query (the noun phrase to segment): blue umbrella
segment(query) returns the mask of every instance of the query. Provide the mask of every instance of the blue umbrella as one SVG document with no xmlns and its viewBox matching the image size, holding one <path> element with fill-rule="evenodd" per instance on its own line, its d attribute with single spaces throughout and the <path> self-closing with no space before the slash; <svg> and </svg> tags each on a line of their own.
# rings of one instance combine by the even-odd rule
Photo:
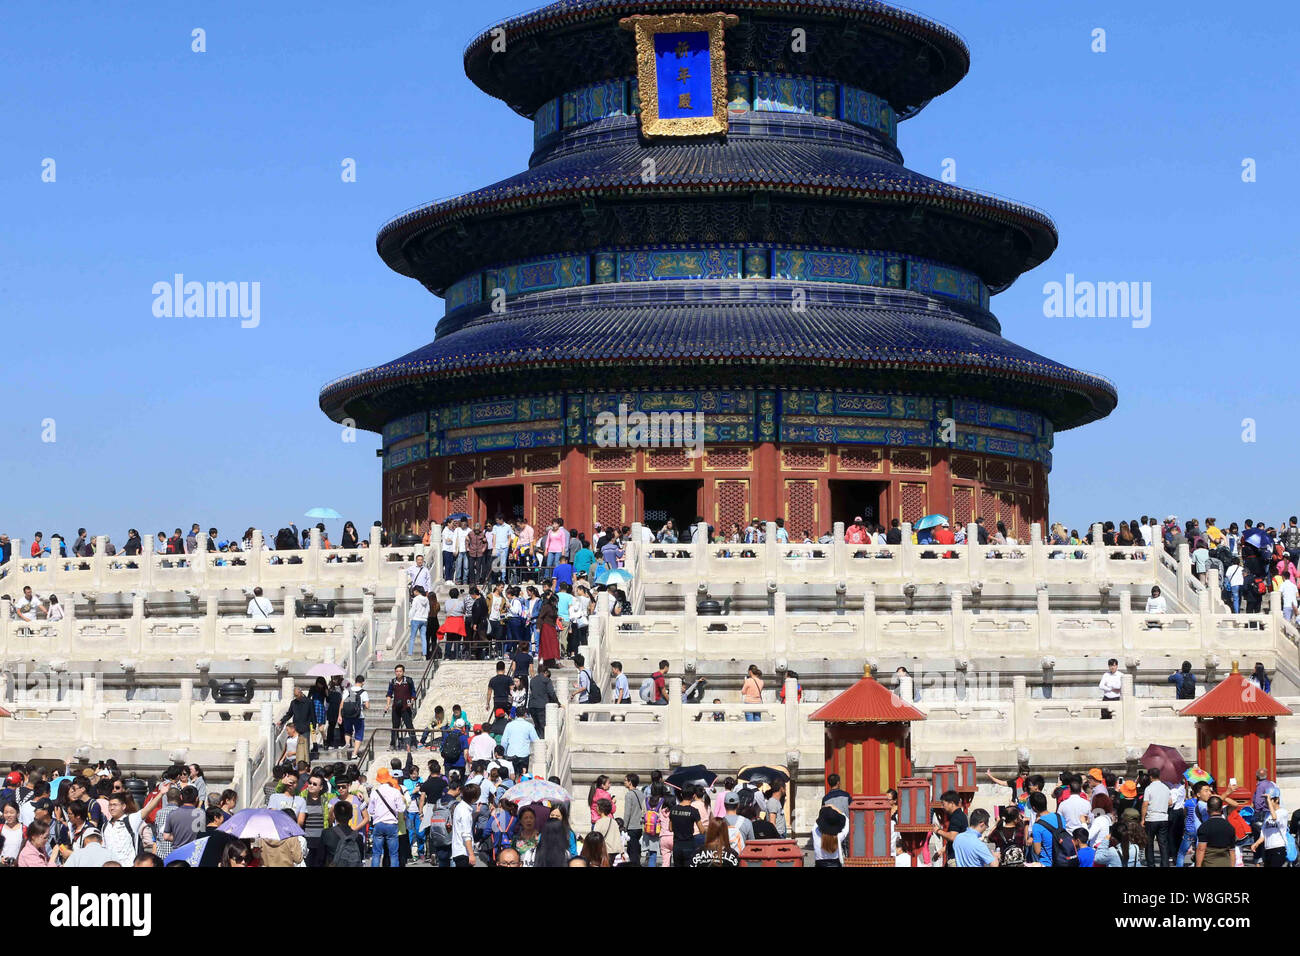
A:
<svg viewBox="0 0 1300 956">
<path fill-rule="evenodd" d="M 922 517 L 913 527 L 913 531 L 920 531 L 948 524 L 948 520 L 946 516 L 941 514 L 933 514 Z"/>
<path fill-rule="evenodd" d="M 604 568 L 598 574 L 596 578 L 596 584 L 624 584 L 631 583 L 633 579 L 633 575 L 625 569 L 621 568 Z"/>
<path fill-rule="evenodd" d="M 198 867 L 209 838 L 204 836 L 171 851 L 164 859 L 164 865 L 180 859 L 193 867 Z"/>
<path fill-rule="evenodd" d="M 466 513 L 461 512 L 453 514 L 447 516 L 445 520 L 450 521 L 469 520 L 470 516 Z"/>
<path fill-rule="evenodd" d="M 1254 527 L 1244 533 L 1242 540 L 1266 554 L 1272 551 L 1274 543 L 1265 530 L 1259 527 Z"/>
<path fill-rule="evenodd" d="M 306 512 L 305 516 L 310 518 L 336 520 L 341 519 L 342 515 L 332 508 L 316 507 Z"/>
</svg>

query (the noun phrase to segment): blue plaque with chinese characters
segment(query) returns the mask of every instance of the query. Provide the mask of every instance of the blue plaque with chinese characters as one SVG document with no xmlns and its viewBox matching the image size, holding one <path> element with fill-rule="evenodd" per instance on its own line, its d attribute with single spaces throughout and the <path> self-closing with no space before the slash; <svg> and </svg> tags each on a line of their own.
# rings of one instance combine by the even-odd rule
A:
<svg viewBox="0 0 1300 956">
<path fill-rule="evenodd" d="M 660 118 L 712 117 L 714 112 L 712 97 L 712 72 L 710 66 L 709 36 L 707 32 L 661 33 L 654 36 L 655 59 L 659 112 Z"/>
<path fill-rule="evenodd" d="M 669 136 L 694 136 L 726 132 L 728 123 L 726 75 L 723 30 L 739 21 L 735 15 L 717 13 L 700 15 L 631 16 L 620 21 L 621 26 L 635 33 L 636 41 L 641 130 L 646 137 Z"/>
</svg>

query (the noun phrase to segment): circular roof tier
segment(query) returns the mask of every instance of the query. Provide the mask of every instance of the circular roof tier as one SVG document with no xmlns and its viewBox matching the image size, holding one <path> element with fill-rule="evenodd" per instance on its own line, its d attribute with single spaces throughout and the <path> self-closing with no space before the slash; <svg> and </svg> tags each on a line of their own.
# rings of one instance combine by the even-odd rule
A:
<svg viewBox="0 0 1300 956">
<path fill-rule="evenodd" d="M 727 69 L 796 73 L 847 82 L 886 98 L 902 119 L 915 114 L 931 99 L 953 87 L 969 70 L 970 56 L 966 44 L 953 30 L 906 10 L 868 0 L 561 0 L 503 21 L 471 40 L 464 53 L 465 73 L 485 92 L 508 103 L 520 115 L 531 116 L 546 101 L 589 82 L 635 74 L 635 53 L 632 35 L 619 29 L 618 20 L 631 15 L 724 12 L 738 15 L 739 23 L 726 31 Z M 793 51 L 792 30 L 806 30 L 804 53 Z"/>
<path fill-rule="evenodd" d="M 377 234 L 377 250 L 389 267 L 439 293 L 472 269 L 540 254 L 582 251 L 598 244 L 710 241 L 710 231 L 731 241 L 782 241 L 882 249 L 928 257 L 975 272 L 996 293 L 1049 257 L 1059 241 L 1051 217 L 1029 206 L 940 182 L 842 142 L 771 135 L 735 136 L 725 141 L 643 144 L 636 135 L 633 117 L 602 120 L 612 136 L 598 146 L 566 153 L 482 189 L 413 209 L 387 222 Z M 793 123 L 806 128 L 831 122 L 803 116 Z M 646 162 L 653 162 L 654 182 L 645 182 Z"/>
<path fill-rule="evenodd" d="M 1105 378 L 1069 368 L 1019 346 L 969 320 L 960 306 L 908 291 L 824 286 L 775 280 L 759 284 L 742 280 L 669 280 L 653 283 L 619 283 L 531 295 L 512 304 L 505 315 L 488 315 L 389 363 L 336 380 L 321 390 L 320 407 L 333 419 L 353 418 L 363 429 L 377 430 L 399 415 L 435 405 L 452 386 L 461 398 L 537 388 L 543 370 L 548 389 L 608 386 L 611 368 L 617 368 L 619 387 L 671 384 L 679 379 L 724 384 L 826 385 L 829 369 L 840 386 L 1000 400 L 1047 415 L 1059 431 L 1107 416 L 1117 403 L 1115 387 Z M 802 312 L 791 306 L 796 289 L 807 295 Z"/>
</svg>

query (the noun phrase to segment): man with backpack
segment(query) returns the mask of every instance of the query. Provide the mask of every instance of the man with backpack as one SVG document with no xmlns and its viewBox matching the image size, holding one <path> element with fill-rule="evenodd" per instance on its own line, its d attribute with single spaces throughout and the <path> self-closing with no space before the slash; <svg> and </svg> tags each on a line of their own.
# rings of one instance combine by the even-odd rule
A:
<svg viewBox="0 0 1300 956">
<path fill-rule="evenodd" d="M 332 806 L 334 824 L 325 830 L 321 839 L 328 867 L 362 867 L 364 858 L 364 837 L 361 832 L 353 830 L 351 824 L 353 809 L 352 804 L 346 800 L 340 800 Z"/>
<path fill-rule="evenodd" d="M 462 727 L 454 724 L 443 731 L 439 751 L 448 774 L 454 771 L 464 771 L 469 743 L 468 737 Z"/>
<path fill-rule="evenodd" d="M 1073 836 L 1065 829 L 1064 820 L 1059 812 L 1047 814 L 1047 796 L 1040 792 L 1030 792 L 1029 796 L 1030 806 L 1036 817 L 1032 832 L 1033 850 L 1036 861 L 1045 867 L 1078 867 L 1078 858 Z"/>
<path fill-rule="evenodd" d="M 124 867 L 132 867 L 139 848 L 140 834 L 145 816 L 161 802 L 165 791 L 160 789 L 139 811 L 128 814 L 126 810 L 128 796 L 123 792 L 114 793 L 108 798 L 109 816 L 103 831 L 103 844 L 112 857 Z"/>
<path fill-rule="evenodd" d="M 578 686 L 571 694 L 571 699 L 575 699 L 580 704 L 599 704 L 602 699 L 600 688 L 594 681 L 590 672 L 585 666 L 585 656 L 579 653 L 574 655 L 574 662 L 578 669 Z M 585 722 L 588 718 L 588 714 L 584 713 L 578 719 Z"/>
</svg>

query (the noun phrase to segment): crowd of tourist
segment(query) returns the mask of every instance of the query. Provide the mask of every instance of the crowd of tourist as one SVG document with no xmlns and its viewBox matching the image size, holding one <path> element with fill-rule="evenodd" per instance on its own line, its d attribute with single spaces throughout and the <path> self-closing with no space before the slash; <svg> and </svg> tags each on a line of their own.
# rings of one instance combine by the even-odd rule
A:
<svg viewBox="0 0 1300 956">
<path fill-rule="evenodd" d="M 174 765 L 152 784 L 122 775 L 112 760 L 96 766 L 12 764 L 0 793 L 0 866 L 35 867 L 167 866 L 372 867 L 573 866 L 736 867 L 750 842 L 793 839 L 788 775 L 778 768 L 745 769 L 737 776 L 719 777 L 702 767 L 623 773 L 617 781 L 605 774 L 575 792 L 528 774 L 529 715 L 494 724 L 471 725 L 459 707 L 434 737 L 439 752 L 420 767 L 410 752 L 368 775 L 355 764 L 287 760 L 276 768 L 263 809 L 238 811 L 234 790 L 210 791 L 198 765 Z M 1060 774 L 1050 791 L 1043 776 L 1023 770 L 1012 781 L 986 776 L 1009 795 L 992 811 L 970 808 L 957 791 L 944 792 L 921 825 L 899 826 L 898 792 L 891 790 L 890 844 L 895 866 L 1020 867 L 1281 867 L 1295 865 L 1300 813 L 1284 808 L 1279 787 L 1262 770 L 1243 799 L 1216 793 L 1215 781 L 1198 766 L 1177 775 L 1167 767 L 1140 770 L 1129 780 L 1100 768 Z M 817 868 L 844 866 L 851 795 L 829 774 L 808 840 L 795 843 Z M 270 816 L 257 837 L 239 836 L 241 815 Z"/>
</svg>

